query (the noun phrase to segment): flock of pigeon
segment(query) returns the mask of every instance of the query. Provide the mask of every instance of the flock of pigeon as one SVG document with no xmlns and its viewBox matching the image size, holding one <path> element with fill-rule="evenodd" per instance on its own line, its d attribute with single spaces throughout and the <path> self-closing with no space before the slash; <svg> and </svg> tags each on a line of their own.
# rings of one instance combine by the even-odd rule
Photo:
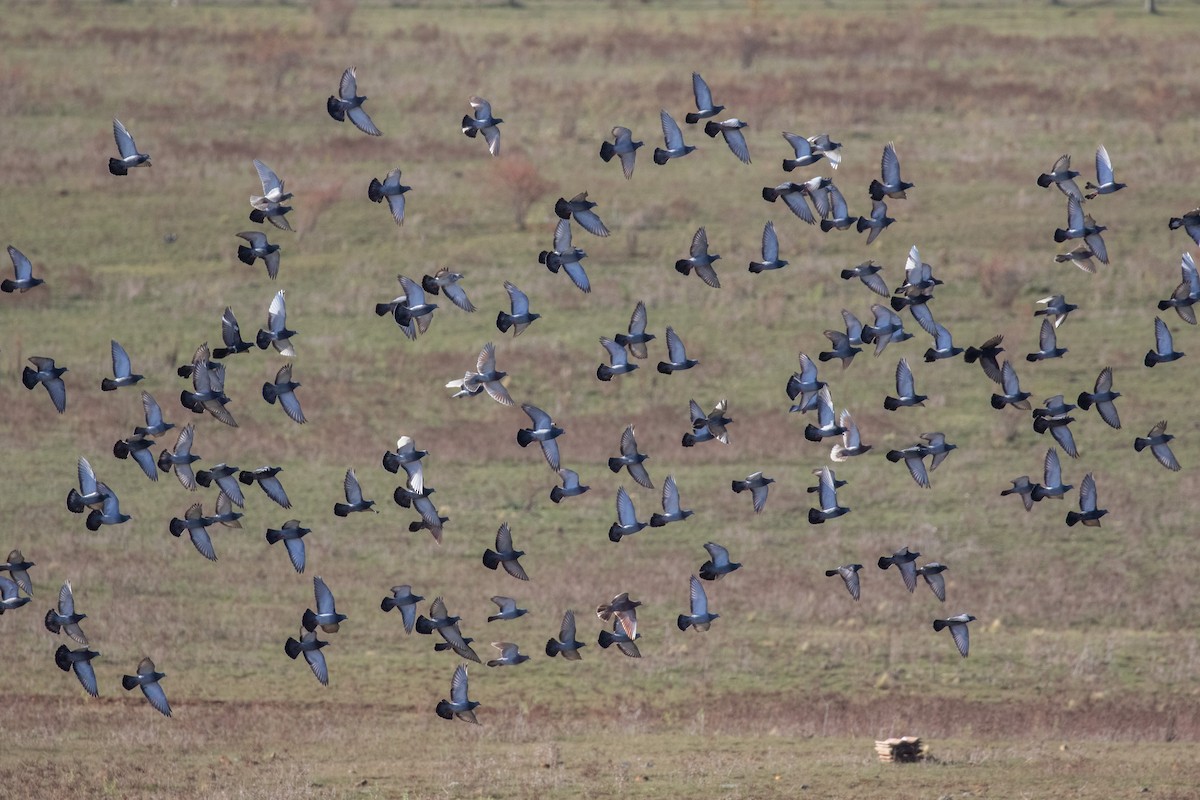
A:
<svg viewBox="0 0 1200 800">
<path fill-rule="evenodd" d="M 869 260 L 840 274 L 886 300 L 872 305 L 870 325 L 843 309 L 843 327 L 824 331 L 832 347 L 814 360 L 804 352 L 785 386 L 792 412 L 816 416 L 803 430 L 809 441 L 835 440 L 829 457 L 836 464 L 870 452 L 848 410 L 837 412 L 828 383 L 820 378 L 817 365 L 837 358 L 845 370 L 865 346 L 880 356 L 888 346 L 914 337 L 904 326 L 904 310 L 932 338 L 924 362 L 963 357 L 997 386 L 990 400 L 995 409 L 1032 407 L 998 335 L 976 347 L 959 348 L 930 310 L 939 281 L 913 246 L 900 285 L 890 290 L 879 265 Z M 172 471 L 185 490 L 216 486 L 212 515 L 198 502 L 165 525 L 175 538 L 186 534 L 201 556 L 217 560 L 209 527 L 241 527 L 243 488 L 256 485 L 284 510 L 292 506 L 275 465 L 245 471 L 223 462 L 194 472 L 197 422 L 175 425 L 148 391 L 139 395 L 147 423 L 113 445 L 114 457 L 133 460 L 150 481 Z M 283 290 L 269 303 L 266 326 L 247 342 L 230 307 L 221 315 L 221 348 L 202 344 L 178 373 L 191 384 L 179 394 L 183 409 L 237 428 L 224 388 L 227 359 L 258 349 L 296 357 Z M 915 184 L 902 179 L 897 147 L 885 144 L 879 177 L 867 189 L 872 208 L 867 216 L 851 216 L 844 193 L 825 175 L 763 188 L 763 200 L 783 203 L 795 217 L 826 232 L 854 227 L 872 244 L 892 222 L 886 200 L 903 200 Z M 1018 494 L 1027 510 L 1045 498 L 1062 499 L 1073 487 L 1065 483 L 1057 447 L 1071 459 L 1080 457 L 1070 427 L 1072 411 L 1095 408 L 1107 425 L 1120 429 L 1113 372 L 1107 366 L 1073 405 L 1059 393 L 1031 412 L 1033 430 L 1054 439 L 1043 460 L 1041 484 L 1022 474 L 1001 495 Z M 1103 145 L 1096 152 L 1096 181 L 1081 191 L 1065 154 L 1036 183 L 1066 196 L 1067 226 L 1053 232 L 1054 242 L 1081 242 L 1056 258 L 1090 272 L 1109 261 L 1102 231 L 1089 212 L 1092 200 L 1122 189 Z M 400 294 L 374 310 L 391 317 L 410 340 L 428 332 L 441 293 L 463 312 L 474 312 L 463 275 L 444 268 L 419 280 L 400 274 Z M 573 226 L 601 238 L 610 233 L 586 192 L 557 202 L 552 246 L 537 261 L 587 294 L 592 288 L 582 263 L 587 253 L 573 244 Z M 405 477 L 392 496 L 397 505 L 417 512 L 409 531 L 427 530 L 439 544 L 446 526 L 423 475 L 423 452 L 408 435 L 381 459 L 384 470 Z M 412 585 L 396 585 L 381 602 L 382 612 L 398 610 L 405 632 L 439 636 L 436 648 L 477 663 L 481 660 L 440 596 L 421 615 Z M 347 616 L 337 611 L 332 589 L 318 576 L 313 579 L 316 610 L 302 612 L 299 639 L 288 637 L 283 649 L 292 660 L 302 655 L 322 685 L 330 679 L 319 631 L 334 635 Z M 75 674 L 89 695 L 99 692 L 91 651 L 69 580 L 60 589 L 57 606 L 46 613 L 45 626 L 82 646 L 57 648 L 55 663 Z M 515 433 L 521 449 L 535 443 L 560 481 L 549 493 L 556 504 L 589 491 L 577 472 L 563 465 L 557 439 L 564 431 L 547 412 L 527 401 L 520 406 L 530 423 Z M 626 380 L 649 356 L 648 309 L 638 301 L 625 331 L 599 338 L 606 360 L 595 369 L 598 381 Z M 100 479 L 87 457 L 78 457 L 77 483 L 65 501 L 91 531 L 128 521 L 112 485 Z M 690 518 L 673 475 L 661 484 L 661 510 L 642 522 L 629 490 L 619 486 L 609 538 L 616 544 L 648 527 L 658 528 Z M 711 611 L 704 586 L 740 569 L 724 545 L 708 542 L 708 558 L 688 580 L 688 604 L 676 627 L 706 632 L 719 615 Z M 735 157 L 749 165 L 751 158 L 741 119 L 714 120 L 723 111 L 699 74 L 692 74 L 696 110 L 684 118 L 714 139 L 719 133 Z M 597 608 L 600 646 L 639 658 L 637 602 L 624 591 Z M 493 343 L 484 344 L 473 366 L 447 384 L 456 399 L 486 395 L 503 406 L 513 406 Z M 913 445 L 885 453 L 888 462 L 903 463 L 916 485 L 929 489 L 932 474 L 956 448 L 942 432 L 927 432 Z M 271 167 L 254 160 L 263 194 L 250 197 L 250 220 L 288 232 L 291 194 Z M 910 594 L 921 577 L 939 602 L 946 602 L 945 564 L 916 562 L 922 555 L 904 546 L 876 561 L 881 571 L 895 566 Z M 784 132 L 794 156 L 782 160 L 783 171 L 841 164 L 841 145 L 825 134 L 806 137 Z M 729 441 L 730 407 L 723 399 L 708 413 L 693 399 L 681 446 Z M 380 137 L 358 93 L 356 69 L 349 68 L 327 104 L 328 116 Z M 31 562 L 14 549 L 0 569 L 0 613 L 20 608 L 32 599 Z M 1076 306 L 1056 295 L 1044 299 L 1038 350 L 1025 356 L 1031 363 L 1060 357 L 1057 333 Z M 33 356 L 21 379 L 29 390 L 41 383 L 59 414 L 67 409 L 66 369 L 49 356 Z M 647 489 L 655 489 L 632 425 L 627 426 L 607 467 Z M 698 229 L 675 269 L 716 289 L 722 286 L 704 227 Z M 262 386 L 262 396 L 298 425 L 306 422 L 290 361 Z M 460 128 L 467 137 L 482 137 L 491 156 L 500 156 L 500 123 L 487 100 L 473 96 Z M 842 482 L 828 465 L 814 470 L 816 503 L 807 515 L 813 525 L 850 513 L 837 499 Z M 504 522 L 481 559 L 485 567 L 528 582 L 511 528 Z M 261 229 L 239 232 L 238 258 L 247 265 L 262 261 L 271 280 L 280 274 L 281 248 Z M 1191 255 L 1184 253 L 1181 284 L 1160 305 L 1194 326 L 1200 279 Z M 477 722 L 465 663 L 454 668 L 449 699 L 436 704 L 437 715 Z M 505 281 L 511 307 L 496 316 L 497 331 L 520 336 L 538 319 L 525 292 Z M 121 681 L 127 691 L 139 686 L 154 709 L 171 716 L 160 673 L 149 657 Z M 367 187 L 370 201 L 386 204 L 396 224 L 404 224 L 406 191 L 398 167 Z M 655 166 L 687 157 L 698 148 L 684 142 L 684 130 L 666 110 L 661 111 L 663 145 L 652 152 Z M 598 152 L 605 163 L 616 156 L 627 179 L 632 179 L 641 142 L 619 125 Z M 306 569 L 305 526 L 295 519 L 265 533 L 268 544 L 282 543 L 297 574 Z M 1066 513 L 1066 525 L 1098 526 L 1105 513 L 1091 472 L 1082 478 L 1077 510 Z M 118 156 L 107 165 L 114 177 L 151 164 L 124 125 L 113 119 Z M 881 401 L 889 412 L 924 404 L 911 364 L 902 356 L 895 369 L 896 394 Z M 101 391 L 125 391 L 142 381 L 124 347 L 111 341 L 112 378 L 103 378 Z M 543 649 L 548 658 L 581 659 L 575 612 L 565 611 L 558 634 Z M 1163 420 L 1133 443 L 1168 469 L 1179 470 Z M 665 328 L 666 352 L 656 371 L 668 375 L 698 366 L 675 329 Z M 0 283 L 5 293 L 25 293 L 42 284 L 25 254 L 9 246 L 15 276 Z M 773 221 L 763 227 L 761 259 L 748 263 L 752 275 L 785 268 Z M 334 515 L 376 512 L 349 468 Z M 1166 324 L 1156 317 L 1154 347 L 1145 355 L 1146 368 L 1180 359 Z M 773 479 L 758 472 L 731 483 L 733 492 L 750 492 L 754 512 L 763 512 Z M 932 620 L 934 631 L 948 629 L 961 656 L 969 653 L 969 612 Z M 496 641 L 489 667 L 512 666 L 530 660 L 514 642 Z M 859 600 L 861 564 L 850 563 L 825 570 Z M 527 613 L 512 597 L 497 596 L 489 623 L 513 620 Z M 1169 221 L 1200 245 L 1199 209 Z"/>
</svg>

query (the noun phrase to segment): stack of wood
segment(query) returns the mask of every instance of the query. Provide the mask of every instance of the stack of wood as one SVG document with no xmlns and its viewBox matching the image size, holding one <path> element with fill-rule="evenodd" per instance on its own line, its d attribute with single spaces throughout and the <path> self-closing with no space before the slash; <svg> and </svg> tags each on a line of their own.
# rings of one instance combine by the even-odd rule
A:
<svg viewBox="0 0 1200 800">
<path fill-rule="evenodd" d="M 910 763 L 925 760 L 927 752 L 927 746 L 922 743 L 919 737 L 905 736 L 875 742 L 875 749 L 882 762 Z"/>
</svg>

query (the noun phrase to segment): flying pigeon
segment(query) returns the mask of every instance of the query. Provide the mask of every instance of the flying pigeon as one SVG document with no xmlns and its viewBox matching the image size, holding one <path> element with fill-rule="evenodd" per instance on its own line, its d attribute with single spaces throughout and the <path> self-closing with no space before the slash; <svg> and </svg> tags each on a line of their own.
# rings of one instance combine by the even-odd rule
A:
<svg viewBox="0 0 1200 800">
<path fill-rule="evenodd" d="M 126 128 L 115 116 L 113 122 L 113 135 L 121 158 L 110 158 L 108 165 L 109 172 L 115 176 L 121 176 L 128 175 L 128 169 L 145 166 L 152 166 L 150 156 L 139 152 L 133 139 Z"/>
<path fill-rule="evenodd" d="M 361 131 L 372 136 L 381 136 L 380 132 L 362 106 L 367 97 L 357 95 L 356 74 L 356 67 L 351 67 L 346 69 L 341 77 L 337 96 L 330 96 L 327 101 L 327 111 L 334 120 L 341 122 L 348 118 Z"/>
</svg>

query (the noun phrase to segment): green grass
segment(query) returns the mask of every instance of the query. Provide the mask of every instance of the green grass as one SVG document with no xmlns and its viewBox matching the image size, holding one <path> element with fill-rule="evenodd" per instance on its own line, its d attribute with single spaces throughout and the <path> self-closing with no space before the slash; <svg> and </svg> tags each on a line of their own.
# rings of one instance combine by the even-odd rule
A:
<svg viewBox="0 0 1200 800">
<path fill-rule="evenodd" d="M 767 2 L 357 4 L 13 4 L 0 32 L 1 238 L 29 255 L 46 286 L 0 300 L 0 510 L 9 543 L 34 561 L 35 602 L 0 619 L 8 745 L 0 750 L 0 779 L 32 796 L 191 797 L 713 797 L 1080 796 L 1194 797 L 1200 675 L 1191 533 L 1200 437 L 1192 400 L 1196 333 L 1166 311 L 1184 361 L 1145 370 L 1156 300 L 1170 295 L 1188 239 L 1165 222 L 1195 205 L 1198 77 L 1188 71 L 1197 3 L 1167 3 L 1153 19 L 1136 4 L 856 3 L 808 8 Z M 927 336 L 820 371 L 875 451 L 836 468 L 851 515 L 816 528 L 805 523 L 812 469 L 828 463 L 827 448 L 807 442 L 782 390 L 801 350 L 815 356 L 845 307 L 867 321 L 874 296 L 836 271 L 874 257 L 894 286 L 913 243 L 944 281 L 931 308 L 962 347 L 999 333 L 1033 400 L 1090 389 L 1101 366 L 1113 366 L 1123 430 L 1076 411 L 1080 461 L 1063 460 L 1068 483 L 1094 471 L 1107 515 L 1098 530 L 1064 526 L 1078 492 L 1029 512 L 998 492 L 1020 473 L 1037 480 L 1049 439 L 1032 433 L 1026 414 L 989 408 L 990 385 L 975 366 L 920 362 Z M 123 343 L 171 422 L 195 422 L 201 464 L 278 465 L 295 508 L 283 511 L 249 488 L 243 530 L 214 530 L 217 565 L 167 533 L 167 521 L 212 494 L 188 495 L 170 475 L 153 484 L 108 453 L 141 419 L 136 389 L 101 394 L 110 337 Z M 829 134 L 846 145 L 836 180 L 857 214 L 885 142 L 895 140 L 912 193 L 889 207 L 897 221 L 869 250 L 854 232 L 822 234 L 761 200 L 761 187 L 784 181 L 782 130 Z M 235 430 L 182 410 L 174 370 L 203 341 L 218 342 L 221 310 L 231 304 L 249 339 L 277 289 L 286 289 L 307 426 L 296 426 L 258 397 L 284 360 L 255 351 L 228 364 Z M 515 640 L 535 659 L 516 670 L 471 669 L 482 729 L 434 716 L 456 662 L 375 609 L 394 583 L 446 601 L 486 661 L 491 639 Z M 1093 277 L 1052 262 L 1063 197 L 1033 182 L 1063 151 L 1086 178 L 1101 142 L 1130 188 L 1088 206 L 1104 225 L 1112 264 Z M 453 402 L 443 384 L 471 367 L 482 343 L 493 340 L 513 397 L 544 407 L 564 429 L 562 457 L 594 489 L 557 507 L 546 498 L 554 478 L 537 451 L 513 444 L 526 416 L 485 399 Z M 604 467 L 632 422 L 656 485 L 673 473 L 693 519 L 613 546 L 607 539 L 617 485 L 627 486 L 643 519 L 659 498 Z M 661 107 L 679 116 L 691 105 L 689 71 L 701 70 L 728 113 L 748 120 L 749 168 L 697 130 L 684 133 L 699 152 L 659 169 L 651 163 Z M 284 250 L 279 281 L 235 260 L 257 157 L 277 170 L 294 193 L 296 235 L 268 233 Z M 440 307 L 428 334 L 413 343 L 371 309 L 398 294 L 397 273 L 418 277 L 443 265 L 463 272 L 478 314 Z M 613 233 L 604 240 L 576 231 L 594 291 L 586 297 L 535 261 L 553 238 L 553 198 L 587 190 Z M 55 642 L 40 621 L 62 579 L 71 579 L 95 650 L 102 698 L 92 701 L 51 664 Z M 425 477 L 449 523 L 440 549 L 389 498 L 396 481 L 376 464 L 401 433 L 429 451 Z M 350 619 L 326 649 L 332 684 L 324 689 L 280 651 L 312 598 L 311 575 L 323 575 Z M 131 522 L 91 535 L 62 503 L 83 454 L 120 495 Z M 600 337 L 622 330 L 640 298 L 658 337 L 642 370 L 607 385 L 595 380 Z M 718 619 L 710 632 L 681 634 L 673 624 L 710 540 L 727 545 L 744 570 L 707 588 Z M 592 608 L 624 589 L 641 601 L 641 661 L 598 649 Z M 921 586 L 912 598 L 873 560 L 905 544 L 950 567 L 944 608 Z M 959 445 L 923 492 L 881 454 L 934 429 Z M 382 140 L 329 121 L 321 105 L 352 63 Z M 1082 306 L 1059 333 L 1066 358 L 1034 365 L 1035 301 L 1055 292 Z M 689 401 L 730 400 L 731 444 L 680 448 Z M 18 384 L 26 357 L 47 354 L 69 368 L 67 414 Z M 167 722 L 117 684 L 144 654 L 154 657 L 177 715 Z M 716 292 L 672 270 L 698 226 L 706 226 L 724 288 Z M 501 159 L 455 129 L 476 92 L 505 119 Z M 365 199 L 367 182 L 399 164 L 412 191 L 403 228 Z M 524 289 L 543 318 L 516 340 L 494 329 L 506 278 Z M 120 180 L 105 173 L 116 114 L 156 164 Z M 508 520 L 532 582 L 483 571 L 478 557 Z M 909 768 L 877 764 L 871 741 L 905 733 L 928 739 L 935 761 Z M 262 532 L 295 517 L 311 528 L 308 572 L 300 577 Z M 631 182 L 595 152 L 616 123 L 646 142 Z M 540 654 L 567 607 L 578 613 L 585 660 L 573 665 Z M 1130 443 L 1165 417 L 1184 471 L 1170 474 Z M 382 513 L 336 519 L 329 510 L 351 465 Z M 884 412 L 899 356 L 910 359 L 927 407 Z M 668 379 L 653 371 L 670 324 L 702 365 Z M 776 221 L 787 270 L 751 277 L 764 220 Z M 967 660 L 928 621 L 962 610 L 977 615 Z M 777 479 L 762 516 L 727 486 L 757 469 Z M 492 594 L 513 594 L 531 613 L 515 623 L 485 625 Z M 852 560 L 866 565 L 860 604 L 822 570 Z M 546 186 L 519 220 L 514 212 L 522 170 Z"/>
</svg>

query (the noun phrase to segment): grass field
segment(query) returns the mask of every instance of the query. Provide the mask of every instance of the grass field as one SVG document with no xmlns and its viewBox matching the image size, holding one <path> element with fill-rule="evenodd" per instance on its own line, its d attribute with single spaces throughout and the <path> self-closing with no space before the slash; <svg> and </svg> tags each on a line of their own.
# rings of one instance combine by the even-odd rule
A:
<svg viewBox="0 0 1200 800">
<path fill-rule="evenodd" d="M 1200 421 L 1194 409 L 1197 332 L 1154 304 L 1172 293 L 1189 239 L 1166 222 L 1197 205 L 1200 73 L 1190 69 L 1200 3 L 1164 1 L 1153 17 L 1139 3 L 629 2 L 209 4 L 0 2 L 0 242 L 24 251 L 46 286 L 0 298 L 0 511 L 6 543 L 33 561 L 34 601 L 1 617 L 0 699 L 9 736 L 0 751 L 0 786 L 28 797 L 931 797 L 1200 798 L 1200 603 L 1192 531 L 1200 487 Z M 904 315 L 914 339 L 820 373 L 874 451 L 835 467 L 850 514 L 818 527 L 806 523 L 813 469 L 830 463 L 827 446 L 809 443 L 783 389 L 801 350 L 815 357 L 845 307 L 866 321 L 878 297 L 836 273 L 872 257 L 895 287 L 912 244 L 945 283 L 929 307 L 962 347 L 999 333 L 1032 401 L 1089 390 L 1102 366 L 1113 366 L 1123 429 L 1110 430 L 1093 411 L 1073 413 L 1081 459 L 1062 459 L 1071 494 L 1026 511 L 999 491 L 1023 473 L 1038 481 L 1049 437 L 1033 433 L 1027 412 L 989 407 L 993 386 L 974 365 L 920 361 L 929 339 Z M 188 494 L 170 474 L 153 483 L 110 452 L 142 420 L 137 388 L 101 393 L 111 338 L 122 342 L 171 423 L 195 422 L 199 465 L 278 466 L 294 507 L 283 511 L 249 486 L 242 530 L 214 528 L 215 565 L 167 532 L 168 520 L 216 493 Z M 761 199 L 761 187 L 784 182 L 785 130 L 844 142 L 842 167 L 796 170 L 792 180 L 830 174 L 858 214 L 890 140 L 914 189 L 888 206 L 896 222 L 870 247 L 853 231 L 823 233 Z M 174 370 L 205 340 L 216 345 L 226 304 L 250 339 L 276 290 L 285 288 L 307 425 L 297 426 L 258 396 L 285 360 L 270 351 L 229 358 L 227 388 L 238 429 L 184 411 Z M 397 583 L 445 601 L 485 661 L 490 640 L 516 641 L 533 660 L 516 668 L 470 667 L 480 728 L 433 715 L 458 662 L 377 609 Z M 1065 151 L 1086 180 L 1102 143 L 1128 189 L 1090 202 L 1113 261 L 1093 276 L 1053 261 L 1065 200 L 1034 182 Z M 485 398 L 453 401 L 445 388 L 491 340 L 514 399 L 544 407 L 563 428 L 562 458 L 593 490 L 556 507 L 547 496 L 556 478 L 537 451 L 513 443 L 526 415 Z M 641 520 L 658 508 L 659 494 L 605 468 L 631 422 L 657 488 L 672 473 L 694 518 L 613 545 L 607 538 L 617 486 L 629 489 Z M 697 153 L 657 168 L 658 110 L 691 111 L 690 72 L 701 71 L 727 114 L 748 120 L 749 167 L 691 125 L 683 133 Z M 293 235 L 265 229 L 283 251 L 278 281 L 236 260 L 260 158 L 294 191 Z M 477 314 L 440 304 L 428 333 L 412 342 L 372 307 L 399 294 L 397 272 L 417 278 L 444 265 L 461 272 Z M 536 262 L 554 235 L 554 199 L 587 190 L 612 232 L 605 240 L 574 229 L 594 291 L 586 295 Z M 425 476 L 448 526 L 440 548 L 389 497 L 397 482 L 378 461 L 403 433 L 429 452 Z M 42 616 L 68 578 L 94 650 L 98 700 L 57 669 Z M 312 575 L 323 576 L 349 619 L 328 645 L 329 687 L 282 653 L 312 595 Z M 92 534 L 62 503 L 82 454 L 119 495 L 130 522 Z M 717 620 L 706 634 L 675 628 L 707 541 L 724 543 L 744 569 L 706 588 Z M 600 338 L 623 330 L 639 298 L 658 337 L 637 373 L 599 383 Z M 640 600 L 641 660 L 599 649 L 593 607 L 623 590 Z M 938 430 L 958 445 L 924 491 L 882 453 Z M 948 567 L 946 605 L 873 563 L 905 544 Z M 1036 300 L 1059 292 L 1081 307 L 1058 332 L 1064 359 L 1027 364 L 1037 340 Z M 330 120 L 322 105 L 351 64 L 382 139 Z M 680 448 L 690 398 L 706 408 L 728 398 L 731 443 Z M 488 98 L 504 121 L 499 159 L 456 128 L 472 93 Z M 26 392 L 19 373 L 33 354 L 67 365 L 68 411 L 59 417 L 42 389 Z M 167 721 L 118 683 L 147 654 L 155 659 L 176 715 Z M 720 291 L 671 269 L 702 224 L 719 260 Z M 403 227 L 366 199 L 367 183 L 399 165 L 411 190 Z M 523 288 L 542 318 L 516 340 L 495 330 L 507 279 Z M 120 179 L 106 173 L 115 114 L 155 163 Z M 482 569 L 479 556 L 507 520 L 531 583 Z M 930 742 L 932 760 L 907 768 L 877 763 L 872 740 L 910 733 Z M 614 124 L 644 141 L 632 181 L 595 155 Z M 292 517 L 312 528 L 304 576 L 262 534 Z M 566 608 L 578 612 L 584 659 L 570 664 L 541 654 Z M 1170 473 L 1131 443 L 1166 418 L 1183 471 Z M 925 408 L 883 411 L 900 355 L 912 363 Z M 1088 471 L 1108 512 L 1099 529 L 1064 526 Z M 1141 365 L 1160 312 L 1187 358 L 1149 370 Z M 655 373 L 669 324 L 701 366 L 669 377 Z M 765 220 L 776 222 L 786 270 L 750 276 Z M 350 466 L 381 514 L 332 515 Z M 963 610 L 976 616 L 967 660 L 929 622 Z M 759 469 L 777 481 L 760 516 L 728 484 Z M 514 622 L 485 624 L 492 594 L 510 594 L 532 613 Z M 849 561 L 866 565 L 859 604 L 823 570 Z"/>
</svg>

